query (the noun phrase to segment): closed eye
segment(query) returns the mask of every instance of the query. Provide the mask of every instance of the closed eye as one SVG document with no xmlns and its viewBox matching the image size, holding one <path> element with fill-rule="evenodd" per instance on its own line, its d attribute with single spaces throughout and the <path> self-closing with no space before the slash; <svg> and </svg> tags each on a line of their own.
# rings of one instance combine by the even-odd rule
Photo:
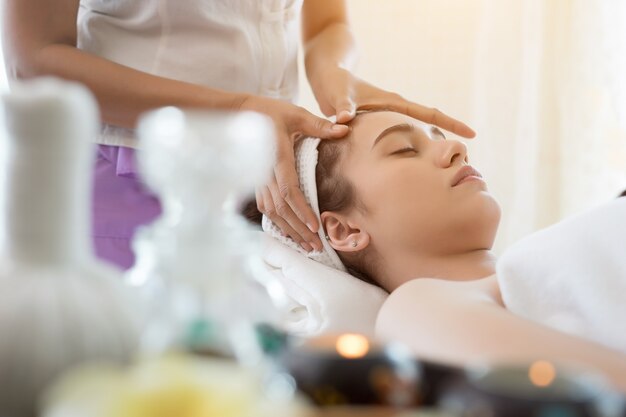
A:
<svg viewBox="0 0 626 417">
<path fill-rule="evenodd" d="M 412 153 L 417 154 L 418 152 L 415 148 L 411 147 L 407 147 L 395 151 L 390 154 L 391 155 L 405 154 L 409 154 Z"/>
</svg>

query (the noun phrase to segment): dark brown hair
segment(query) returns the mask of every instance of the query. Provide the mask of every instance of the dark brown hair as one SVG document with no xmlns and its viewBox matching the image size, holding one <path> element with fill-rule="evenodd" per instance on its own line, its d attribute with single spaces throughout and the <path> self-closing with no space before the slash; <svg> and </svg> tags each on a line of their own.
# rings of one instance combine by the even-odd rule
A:
<svg viewBox="0 0 626 417">
<path fill-rule="evenodd" d="M 339 140 L 321 140 L 318 146 L 318 162 L 316 166 L 316 180 L 319 208 L 320 214 L 329 211 L 340 213 L 353 209 L 367 210 L 358 198 L 353 184 L 341 174 L 341 161 L 350 148 L 348 138 Z M 374 261 L 376 257 L 372 249 L 369 247 L 361 251 L 353 253 L 338 253 L 341 260 L 346 267 L 349 273 L 362 280 L 373 285 L 380 286 L 373 278 L 374 274 Z"/>
</svg>

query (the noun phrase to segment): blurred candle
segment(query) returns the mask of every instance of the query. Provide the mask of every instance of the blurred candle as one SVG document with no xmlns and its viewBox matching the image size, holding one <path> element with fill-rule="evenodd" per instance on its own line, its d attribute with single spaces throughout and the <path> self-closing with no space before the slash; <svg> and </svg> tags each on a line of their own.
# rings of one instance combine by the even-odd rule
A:
<svg viewBox="0 0 626 417">
<path fill-rule="evenodd" d="M 529 367 L 529 371 L 528 373 L 530 381 L 536 386 L 540 387 L 544 387 L 548 386 L 555 380 L 556 376 L 556 370 L 554 366 L 550 362 L 544 361 L 536 361 Z"/>
<path fill-rule="evenodd" d="M 336 351 L 342 356 L 348 359 L 354 359 L 363 357 L 368 353 L 370 345 L 366 337 L 358 334 L 345 334 L 338 337 L 336 344 Z"/>
<path fill-rule="evenodd" d="M 388 405 L 404 407 L 416 405 L 418 399 L 421 370 L 417 361 L 402 347 L 394 345 L 380 345 L 360 334 L 341 334 L 320 336 L 306 340 L 298 346 L 291 346 L 282 354 L 279 360 L 287 372 L 295 379 L 298 389 L 320 406 L 339 405 Z"/>
</svg>

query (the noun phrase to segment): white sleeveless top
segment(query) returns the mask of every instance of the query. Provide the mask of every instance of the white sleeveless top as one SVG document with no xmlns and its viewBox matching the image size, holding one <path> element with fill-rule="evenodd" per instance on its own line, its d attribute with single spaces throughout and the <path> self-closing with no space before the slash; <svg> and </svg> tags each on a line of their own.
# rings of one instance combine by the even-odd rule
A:
<svg viewBox="0 0 626 417">
<path fill-rule="evenodd" d="M 298 83 L 297 66 L 297 52 L 299 36 L 299 25 L 302 0 L 81 0 L 77 24 L 78 34 L 78 48 L 126 66 L 155 75 L 229 91 L 243 92 L 285 100 L 295 101 Z M 105 124 L 98 141 L 103 144 L 138 147 L 133 131 Z"/>
</svg>

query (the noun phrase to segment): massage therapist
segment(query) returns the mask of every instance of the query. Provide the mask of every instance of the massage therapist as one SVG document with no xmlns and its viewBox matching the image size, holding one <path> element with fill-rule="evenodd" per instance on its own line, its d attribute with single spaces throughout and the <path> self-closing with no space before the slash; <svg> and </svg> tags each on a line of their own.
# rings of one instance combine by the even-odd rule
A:
<svg viewBox="0 0 626 417">
<path fill-rule="evenodd" d="M 259 111 L 274 119 L 278 137 L 277 156 L 273 179 L 256 193 L 257 207 L 306 250 L 322 248 L 316 232 L 320 225 L 298 187 L 293 148 L 295 140 L 304 134 L 328 139 L 341 138 L 348 132 L 347 122 L 353 118 L 357 109 L 388 108 L 439 126 L 465 137 L 475 135 L 470 128 L 437 110 L 407 101 L 398 95 L 377 88 L 354 76 L 351 71 L 355 60 L 355 43 L 348 23 L 345 0 L 4 0 L 4 51 L 10 80 L 52 75 L 84 83 L 96 96 L 101 109 L 102 129 L 97 139 L 98 156 L 95 168 L 93 199 L 93 235 L 97 256 L 128 269 L 134 262 L 130 241 L 136 228 L 153 220 L 161 211 L 158 199 L 145 189 L 135 170 L 135 150 L 142 149 L 133 132 L 138 116 L 149 109 L 170 105 L 192 108 Z M 320 108 L 326 116 L 336 115 L 337 125 L 318 117 L 293 104 L 297 91 L 297 53 L 300 27 L 304 49 L 306 74 Z"/>
</svg>

